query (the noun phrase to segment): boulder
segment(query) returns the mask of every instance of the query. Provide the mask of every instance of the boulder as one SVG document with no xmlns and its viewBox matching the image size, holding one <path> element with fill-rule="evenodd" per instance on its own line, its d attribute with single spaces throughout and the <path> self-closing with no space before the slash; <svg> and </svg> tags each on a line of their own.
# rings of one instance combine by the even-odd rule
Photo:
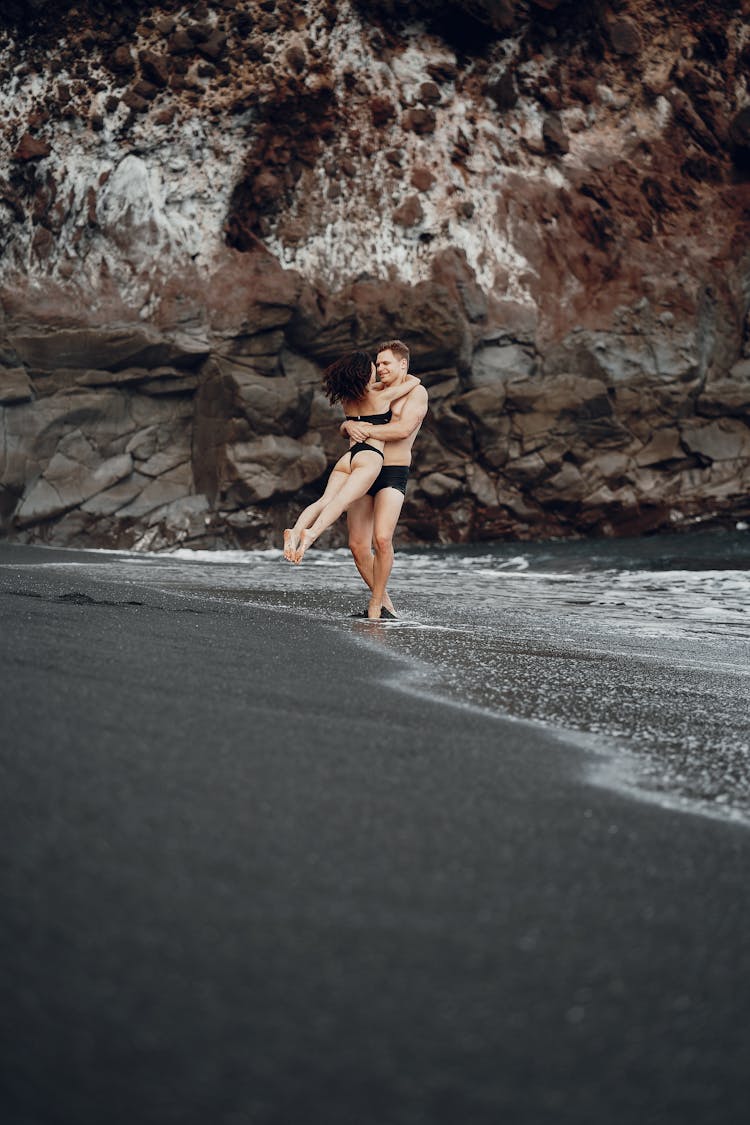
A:
<svg viewBox="0 0 750 1125">
<path fill-rule="evenodd" d="M 118 517 L 127 520 L 137 520 L 177 500 L 189 496 L 194 490 L 192 473 L 190 463 L 183 463 L 153 479 L 147 477 L 147 483 L 131 501 L 118 510 Z"/>
<path fill-rule="evenodd" d="M 625 16 L 612 18 L 606 27 L 613 50 L 618 54 L 624 56 L 633 56 L 639 54 L 643 47 L 643 43 L 640 31 L 636 23 Z"/>
<path fill-rule="evenodd" d="M 44 521 L 81 505 L 88 499 L 129 475 L 132 469 L 132 459 L 128 453 L 110 458 L 105 461 L 100 460 L 96 452 L 79 431 L 74 431 L 66 436 L 41 477 L 26 495 L 15 517 L 18 526 L 23 527 Z"/>
<path fill-rule="evenodd" d="M 269 434 L 255 440 L 229 445 L 226 450 L 226 478 L 231 486 L 231 490 L 240 502 L 244 504 L 268 500 L 274 496 L 298 492 L 302 486 L 318 479 L 326 469 L 326 459 L 322 449 L 318 444 L 298 441 L 290 437 Z"/>
<path fill-rule="evenodd" d="M 134 471 L 127 477 L 110 487 L 96 494 L 81 505 L 81 511 L 99 520 L 119 512 L 136 499 L 149 482 L 149 479 Z"/>
<path fill-rule="evenodd" d="M 675 428 L 664 428 L 656 431 L 648 442 L 634 455 L 634 461 L 637 466 L 646 466 L 655 465 L 674 460 L 684 459 L 685 452 L 681 443 L 679 431 Z"/>
<path fill-rule="evenodd" d="M 419 487 L 436 507 L 441 507 L 446 505 L 464 490 L 464 481 L 443 473 L 437 472 L 420 477 Z"/>
<path fill-rule="evenodd" d="M 489 344 L 480 347 L 474 352 L 471 363 L 470 385 L 477 388 L 488 385 L 503 384 L 520 377 L 531 375 L 534 368 L 534 358 L 524 349 L 515 344 L 507 345 Z"/>
<path fill-rule="evenodd" d="M 681 423 L 680 430 L 683 444 L 689 452 L 697 453 L 713 461 L 733 461 L 737 459 L 750 460 L 750 428 L 738 419 L 729 418 L 707 423 L 697 421 Z"/>
<path fill-rule="evenodd" d="M 266 377 L 253 368 L 222 358 L 217 358 L 218 369 L 233 391 L 237 410 L 248 422 L 253 433 L 268 433 L 285 434 L 291 437 L 301 436 L 307 426 L 314 390 L 310 384 L 300 385 L 295 378 L 287 376 L 272 378 Z"/>
</svg>

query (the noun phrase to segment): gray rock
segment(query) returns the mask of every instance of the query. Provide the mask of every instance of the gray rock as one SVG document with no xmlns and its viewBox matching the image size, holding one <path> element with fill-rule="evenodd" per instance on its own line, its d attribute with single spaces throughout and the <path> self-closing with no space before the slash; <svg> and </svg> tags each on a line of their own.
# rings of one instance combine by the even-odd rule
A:
<svg viewBox="0 0 750 1125">
<path fill-rule="evenodd" d="M 318 479 L 325 470 L 327 462 L 320 445 L 297 441 L 292 438 L 270 434 L 256 440 L 227 446 L 228 479 L 235 483 L 238 495 L 244 503 L 267 500 L 276 495 L 296 492 L 304 485 Z"/>
<path fill-rule="evenodd" d="M 443 473 L 435 472 L 426 475 L 420 478 L 419 483 L 420 488 L 435 506 L 443 506 L 465 490 L 463 481 Z"/>
<path fill-rule="evenodd" d="M 24 368 L 0 368 L 0 405 L 8 405 L 30 401 L 33 397 L 33 390 L 27 373 Z"/>
<path fill-rule="evenodd" d="M 177 500 L 187 497 L 193 490 L 192 470 L 189 464 L 182 464 L 164 473 L 156 479 L 151 479 L 134 499 L 117 512 L 122 519 L 138 519 Z"/>
<path fill-rule="evenodd" d="M 725 419 L 709 423 L 689 422 L 681 425 L 682 440 L 687 449 L 716 461 L 730 461 L 741 458 L 746 460 L 750 459 L 750 428 L 737 419 Z"/>
<path fill-rule="evenodd" d="M 209 346 L 205 341 L 175 334 L 169 339 L 152 327 L 124 327 L 116 329 L 74 328 L 36 334 L 18 332 L 10 334 L 10 341 L 20 357 L 27 365 L 45 370 L 71 368 L 107 370 L 115 372 L 128 368 L 150 368 L 168 365 L 191 368 L 201 363 L 209 354 Z"/>
<path fill-rule="evenodd" d="M 81 505 L 93 496 L 128 476 L 132 469 L 132 459 L 128 453 L 103 461 L 97 461 L 96 453 L 80 434 L 73 434 L 70 441 L 65 442 L 51 460 L 44 474 L 26 495 L 15 517 L 18 526 L 23 527 L 49 519 Z"/>
<path fill-rule="evenodd" d="M 237 407 L 248 421 L 253 433 L 269 432 L 297 437 L 303 433 L 308 423 L 314 388 L 309 384 L 300 386 L 296 379 L 287 376 L 268 378 L 253 369 L 220 357 L 217 362 L 220 371 L 234 391 Z"/>
<path fill-rule="evenodd" d="M 149 478 L 133 471 L 130 475 L 111 487 L 95 495 L 81 505 L 81 510 L 95 517 L 100 518 L 112 515 L 125 507 L 139 495 L 149 482 Z"/>
<path fill-rule="evenodd" d="M 634 461 L 637 466 L 648 466 L 686 457 L 680 439 L 680 434 L 677 429 L 665 428 L 657 431 L 643 448 L 635 454 Z"/>
<path fill-rule="evenodd" d="M 87 370 L 80 374 L 75 374 L 75 369 L 70 369 L 75 384 L 79 386 L 101 387 L 106 386 L 119 387 L 142 382 L 148 378 L 151 372 L 146 368 L 127 368 L 120 371 Z"/>
<path fill-rule="evenodd" d="M 531 375 L 534 368 L 534 359 L 526 350 L 516 345 L 491 345 L 478 347 L 472 358 L 470 383 L 471 387 L 479 387 L 500 382 L 504 382 L 517 377 Z"/>
</svg>

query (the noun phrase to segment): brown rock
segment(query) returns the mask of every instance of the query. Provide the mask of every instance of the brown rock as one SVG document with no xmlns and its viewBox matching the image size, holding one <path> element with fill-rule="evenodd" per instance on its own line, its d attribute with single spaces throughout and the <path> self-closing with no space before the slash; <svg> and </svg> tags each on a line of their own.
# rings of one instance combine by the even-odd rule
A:
<svg viewBox="0 0 750 1125">
<path fill-rule="evenodd" d="M 377 96 L 371 99 L 369 105 L 371 117 L 374 125 L 379 127 L 387 123 L 395 118 L 396 112 L 394 105 L 387 97 Z"/>
<path fill-rule="evenodd" d="M 136 113 L 143 113 L 147 112 L 150 104 L 147 100 L 136 94 L 134 90 L 130 89 L 125 94 L 122 99 L 123 104 Z"/>
<path fill-rule="evenodd" d="M 144 79 L 140 79 L 135 82 L 131 88 L 134 96 L 149 101 L 153 100 L 156 96 L 158 92 L 158 88 L 153 84 Z M 129 104 L 125 98 L 126 104 Z"/>
<path fill-rule="evenodd" d="M 419 135 L 426 135 L 434 132 L 436 125 L 436 117 L 435 112 L 431 109 L 426 109 L 418 107 L 414 107 L 407 110 L 403 115 L 401 121 L 402 127 L 407 130 L 413 131 Z"/>
<path fill-rule="evenodd" d="M 283 183 L 274 173 L 267 169 L 262 169 L 255 178 L 253 185 L 253 197 L 256 203 L 262 208 L 271 208 L 283 194 Z"/>
<path fill-rule="evenodd" d="M 514 76 L 511 70 L 507 69 L 499 76 L 488 82 L 485 88 L 486 95 L 492 99 L 499 110 L 504 111 L 512 109 L 517 103 L 519 95 Z"/>
<path fill-rule="evenodd" d="M 161 35 L 166 36 L 171 34 L 177 24 L 174 18 L 170 16 L 160 16 L 155 21 L 155 28 Z"/>
<path fill-rule="evenodd" d="M 427 73 L 439 84 L 454 82 L 458 73 L 457 67 L 453 64 L 446 61 L 427 64 Z"/>
<path fill-rule="evenodd" d="M 611 44 L 616 53 L 625 56 L 637 55 L 642 49 L 643 45 L 640 31 L 635 23 L 627 17 L 618 17 L 610 21 L 607 28 Z"/>
<path fill-rule="evenodd" d="M 419 98 L 425 105 L 438 105 L 441 99 L 441 94 L 438 85 L 434 82 L 423 82 L 419 88 Z"/>
<path fill-rule="evenodd" d="M 134 74 L 135 68 L 135 62 L 129 47 L 121 44 L 113 53 L 110 57 L 109 62 L 110 69 L 117 74 L 126 75 Z"/>
<path fill-rule="evenodd" d="M 542 135 L 545 147 L 548 152 L 558 154 L 566 154 L 569 150 L 569 142 L 560 118 L 557 113 L 549 113 L 544 116 L 542 128 Z"/>
<path fill-rule="evenodd" d="M 142 51 L 139 56 L 142 72 L 145 78 L 156 87 L 163 88 L 167 87 L 169 76 L 169 63 L 165 55 L 158 54 L 152 51 Z"/>
<path fill-rule="evenodd" d="M 13 155 L 14 160 L 20 162 L 29 162 L 42 159 L 50 155 L 51 151 L 51 146 L 45 141 L 32 137 L 29 133 L 25 133 L 22 137 Z"/>
<path fill-rule="evenodd" d="M 171 125 L 176 116 L 177 108 L 175 105 L 170 105 L 165 107 L 157 112 L 152 119 L 154 124 L 159 125 Z"/>
<path fill-rule="evenodd" d="M 436 177 L 430 170 L 423 167 L 416 167 L 412 170 L 411 177 L 411 183 L 418 191 L 423 192 L 429 191 L 436 181 Z"/>
<path fill-rule="evenodd" d="M 216 28 L 204 41 L 199 44 L 198 49 L 199 53 L 212 62 L 216 62 L 225 52 L 227 41 L 227 35 Z"/>
<path fill-rule="evenodd" d="M 417 225 L 423 220 L 424 216 L 420 201 L 417 195 L 407 197 L 404 201 L 393 213 L 393 218 L 396 223 L 404 228 L 408 228 Z"/>
<path fill-rule="evenodd" d="M 167 48 L 170 54 L 176 56 L 193 54 L 195 50 L 195 45 L 193 39 L 184 28 L 177 28 L 174 33 L 170 36 L 167 44 Z"/>
<path fill-rule="evenodd" d="M 302 46 L 298 44 L 293 44 L 285 51 L 285 56 L 293 71 L 298 74 L 301 74 L 307 65 L 307 56 Z"/>
</svg>

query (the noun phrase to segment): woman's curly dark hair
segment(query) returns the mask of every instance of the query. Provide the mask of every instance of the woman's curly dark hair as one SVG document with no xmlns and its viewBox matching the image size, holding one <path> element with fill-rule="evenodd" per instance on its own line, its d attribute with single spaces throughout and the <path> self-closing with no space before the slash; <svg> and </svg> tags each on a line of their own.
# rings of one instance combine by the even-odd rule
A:
<svg viewBox="0 0 750 1125">
<path fill-rule="evenodd" d="M 331 404 L 344 400 L 355 401 L 363 397 L 371 378 L 372 364 L 370 356 L 363 352 L 357 351 L 346 355 L 337 360 L 326 368 L 323 374 L 323 385 L 325 393 Z"/>
</svg>

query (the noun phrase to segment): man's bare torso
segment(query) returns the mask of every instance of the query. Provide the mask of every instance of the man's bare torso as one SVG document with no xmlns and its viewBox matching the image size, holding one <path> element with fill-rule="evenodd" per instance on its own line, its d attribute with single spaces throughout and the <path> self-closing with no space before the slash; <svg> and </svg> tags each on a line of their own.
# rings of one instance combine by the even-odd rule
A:
<svg viewBox="0 0 750 1125">
<path fill-rule="evenodd" d="M 421 427 L 421 423 L 407 438 L 384 442 L 384 465 L 410 465 L 413 445 Z M 392 405 L 392 421 L 398 421 L 401 417 L 405 406 L 417 389 L 416 388 L 398 400 Z"/>
</svg>

